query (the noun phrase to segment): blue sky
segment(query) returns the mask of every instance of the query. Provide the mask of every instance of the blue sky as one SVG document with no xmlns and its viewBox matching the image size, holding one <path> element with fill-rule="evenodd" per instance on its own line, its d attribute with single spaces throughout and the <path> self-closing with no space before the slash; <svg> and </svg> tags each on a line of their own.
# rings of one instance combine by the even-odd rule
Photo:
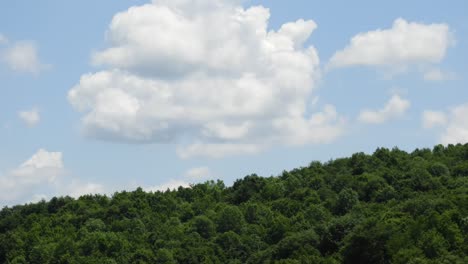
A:
<svg viewBox="0 0 468 264">
<path fill-rule="evenodd" d="M 468 7 L 467 1 L 392 1 L 234 1 L 230 0 L 90 1 L 71 2 L 17 0 L 0 3 L 0 189 L 0 205 L 8 205 L 61 195 L 78 195 L 86 193 L 110 193 L 139 186 L 153 190 L 218 178 L 227 183 L 251 173 L 267 176 L 279 174 L 283 170 L 306 165 L 313 160 L 325 161 L 361 151 L 371 153 L 380 146 L 410 150 L 439 144 L 468 142 L 468 94 L 466 76 L 468 65 L 468 19 L 464 12 Z"/>
</svg>

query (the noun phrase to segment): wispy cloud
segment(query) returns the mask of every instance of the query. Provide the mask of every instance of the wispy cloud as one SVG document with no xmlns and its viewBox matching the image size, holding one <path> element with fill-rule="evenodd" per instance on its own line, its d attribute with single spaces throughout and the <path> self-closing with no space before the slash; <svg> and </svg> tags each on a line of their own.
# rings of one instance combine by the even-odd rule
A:
<svg viewBox="0 0 468 264">
<path fill-rule="evenodd" d="M 375 110 L 371 110 L 367 109 L 362 111 L 361 112 L 358 118 L 359 121 L 363 123 L 380 124 L 392 119 L 400 117 L 404 115 L 409 108 L 411 104 L 408 100 L 404 99 L 398 95 L 393 95 L 390 99 L 385 105 L 382 109 Z"/>
</svg>

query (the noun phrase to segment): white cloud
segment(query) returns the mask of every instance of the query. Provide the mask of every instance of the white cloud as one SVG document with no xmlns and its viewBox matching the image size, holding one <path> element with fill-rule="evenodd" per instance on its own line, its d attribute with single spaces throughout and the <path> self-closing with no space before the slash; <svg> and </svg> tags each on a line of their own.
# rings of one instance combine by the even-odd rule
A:
<svg viewBox="0 0 468 264">
<path fill-rule="evenodd" d="M 442 144 L 451 144 L 461 143 L 463 144 L 468 142 L 468 104 L 465 104 L 452 108 L 447 115 L 448 122 L 442 135 L 440 140 Z"/>
<path fill-rule="evenodd" d="M 11 69 L 15 71 L 29 73 L 33 74 L 37 74 L 43 70 L 47 69 L 50 65 L 42 64 L 38 56 L 37 46 L 33 43 L 24 41 L 22 42 L 17 42 L 8 48 L 4 54 L 3 53 L 3 58 L 7 64 Z"/>
<path fill-rule="evenodd" d="M 301 117 L 295 118 L 284 118 L 275 120 L 273 124 L 278 131 L 279 140 L 285 141 L 291 145 L 302 145 L 310 143 L 320 144 L 321 143 L 330 143 L 342 134 L 345 125 L 345 121 L 343 118 L 339 117 L 334 106 L 327 104 L 321 112 L 316 112 L 307 119 Z"/>
<path fill-rule="evenodd" d="M 207 167 L 195 167 L 197 168 L 192 168 L 187 171 L 186 170 L 185 177 L 192 180 L 198 180 L 196 181 L 204 180 L 208 179 L 212 177 L 212 173 L 210 169 Z"/>
<path fill-rule="evenodd" d="M 175 190 L 179 188 L 179 187 L 183 187 L 187 188 L 191 185 L 187 182 L 180 180 L 178 180 L 172 179 L 167 182 L 160 185 L 145 188 L 145 191 L 150 192 L 154 192 L 161 191 L 163 192 L 169 189 L 170 190 Z"/>
<path fill-rule="evenodd" d="M 452 80 L 456 79 L 456 74 L 451 72 L 444 72 L 439 69 L 435 68 L 436 69 L 431 69 L 425 72 L 423 76 L 424 80 L 429 81 L 437 81 Z"/>
<path fill-rule="evenodd" d="M 447 117 L 445 113 L 444 112 L 434 111 L 433 111 L 428 110 L 423 112 L 423 127 L 426 128 L 432 128 L 438 126 L 442 126 L 446 125 L 447 121 Z"/>
<path fill-rule="evenodd" d="M 25 111 L 20 111 L 18 114 L 18 115 L 21 119 L 27 126 L 32 127 L 38 124 L 40 120 L 40 114 L 38 109 L 34 108 L 33 109 Z"/>
<path fill-rule="evenodd" d="M 152 192 L 161 191 L 163 192 L 167 190 L 175 190 L 180 187 L 189 188 L 191 185 L 191 183 L 198 182 L 205 180 L 212 179 L 213 175 L 212 171 L 207 167 L 203 166 L 204 167 L 196 167 L 189 169 L 185 172 L 183 176 L 186 180 L 176 179 L 169 179 L 168 181 L 158 185 L 144 188 L 145 191 Z"/>
<path fill-rule="evenodd" d="M 65 173 L 61 152 L 49 152 L 43 149 L 40 149 L 29 159 L 16 168 L 8 172 L 4 175 L 0 175 L 0 203 L 10 202 L 22 198 L 34 189 L 41 187 L 55 184 L 60 176 L 64 175 Z"/>
<path fill-rule="evenodd" d="M 81 196 L 91 194 L 103 194 L 105 193 L 105 189 L 102 185 L 94 183 L 84 183 L 84 184 L 80 182 L 75 180 L 66 188 L 66 193 L 64 194 L 74 198 L 78 198 Z"/>
<path fill-rule="evenodd" d="M 438 63 L 444 59 L 447 50 L 454 42 L 453 37 L 447 24 L 425 24 L 413 22 L 408 22 L 401 18 L 394 20 L 392 28 L 383 30 L 376 30 L 358 34 L 352 38 L 348 46 L 342 50 L 336 52 L 330 60 L 329 67 L 345 67 L 358 65 L 369 66 L 388 66 L 391 68 L 398 68 L 407 66 L 413 64 L 419 65 L 424 64 Z"/>
<path fill-rule="evenodd" d="M 40 183 L 45 181 L 52 182 L 63 172 L 64 166 L 63 168 L 62 153 L 60 152 L 49 152 L 43 149 L 39 149 L 37 153 L 33 155 L 30 159 L 26 161 L 11 173 L 17 181 L 28 183 Z"/>
<path fill-rule="evenodd" d="M 48 196 L 44 194 L 35 194 L 30 200 L 25 203 L 37 203 L 43 200 L 44 200 L 44 201 L 48 199 Z"/>
<path fill-rule="evenodd" d="M 187 146 L 179 146 L 179 154 L 185 158 L 200 155 L 216 157 L 241 153 L 256 153 L 270 144 L 293 144 L 298 136 L 303 144 L 328 142 L 341 134 L 342 118 L 335 116 L 318 124 L 309 113 L 315 85 L 320 77 L 319 60 L 315 47 L 303 45 L 317 26 L 313 21 L 300 20 L 282 25 L 279 30 L 268 31 L 269 10 L 260 6 L 242 8 L 237 1 L 203 0 L 190 1 L 178 0 L 174 1 L 155 1 L 151 4 L 133 7 L 114 16 L 107 35 L 111 47 L 93 55 L 92 63 L 104 67 L 103 71 L 83 75 L 79 83 L 69 91 L 68 99 L 75 109 L 83 113 L 82 123 L 84 132 L 87 136 L 107 140 L 131 142 L 174 142 L 179 145 L 183 141 Z M 298 131 L 284 126 L 294 124 L 302 126 Z M 325 131 L 334 130 L 333 136 L 321 134 Z"/>
<path fill-rule="evenodd" d="M 362 110 L 358 118 L 359 121 L 364 123 L 379 124 L 383 123 L 391 119 L 397 118 L 403 116 L 410 106 L 410 102 L 407 100 L 402 98 L 398 95 L 393 95 L 383 108 L 378 110 Z"/>
<path fill-rule="evenodd" d="M 32 157 L 24 162 L 16 168 L 11 170 L 0 176 L 0 206 L 22 203 L 39 202 L 37 201 L 55 196 L 64 196 L 66 195 L 77 198 L 82 195 L 89 194 L 104 194 L 105 190 L 104 186 L 96 183 L 88 182 L 83 182 L 70 177 L 66 171 L 63 160 L 63 154 L 60 152 L 50 152 L 40 148 Z"/>
</svg>

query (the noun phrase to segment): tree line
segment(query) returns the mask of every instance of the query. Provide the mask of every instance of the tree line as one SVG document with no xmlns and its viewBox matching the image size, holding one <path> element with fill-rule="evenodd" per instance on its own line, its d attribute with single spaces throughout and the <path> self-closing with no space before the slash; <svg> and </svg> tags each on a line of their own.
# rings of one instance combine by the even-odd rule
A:
<svg viewBox="0 0 468 264">
<path fill-rule="evenodd" d="M 307 166 L 284 172 L 279 176 L 263 177 L 253 174 L 238 180 L 229 188 L 219 180 L 161 192 L 145 192 L 140 188 L 130 192 L 118 192 L 109 197 L 104 195 L 86 195 L 76 199 L 69 197 L 56 197 L 48 201 L 3 208 L 0 212 L 0 263 L 97 263 L 101 264 L 124 263 L 319 263 L 327 264 L 340 263 L 414 263 L 468 263 L 468 144 L 443 146 L 439 144 L 432 149 L 417 149 L 410 153 L 397 149 L 378 148 L 372 155 L 361 153 L 323 163 L 313 161 Z"/>
</svg>

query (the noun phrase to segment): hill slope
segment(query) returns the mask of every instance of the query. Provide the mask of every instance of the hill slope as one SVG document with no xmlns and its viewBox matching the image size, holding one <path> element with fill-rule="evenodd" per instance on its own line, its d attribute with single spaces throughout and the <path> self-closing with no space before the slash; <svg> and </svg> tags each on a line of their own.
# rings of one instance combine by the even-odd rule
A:
<svg viewBox="0 0 468 264">
<path fill-rule="evenodd" d="M 112 197 L 96 195 L 75 199 L 67 197 L 54 198 L 50 201 L 7 208 L 0 211 L 0 263 L 468 263 L 468 145 L 435 146 L 433 150 L 423 149 L 409 153 L 396 149 L 378 149 L 371 155 L 358 153 L 349 158 L 338 159 L 326 163 L 312 162 L 309 166 L 282 173 L 280 176 L 267 178 L 251 175 L 239 180 L 231 187 L 226 188 L 221 181 L 212 181 L 173 191 L 146 193 L 140 189 L 132 192 L 115 193 Z"/>
</svg>

